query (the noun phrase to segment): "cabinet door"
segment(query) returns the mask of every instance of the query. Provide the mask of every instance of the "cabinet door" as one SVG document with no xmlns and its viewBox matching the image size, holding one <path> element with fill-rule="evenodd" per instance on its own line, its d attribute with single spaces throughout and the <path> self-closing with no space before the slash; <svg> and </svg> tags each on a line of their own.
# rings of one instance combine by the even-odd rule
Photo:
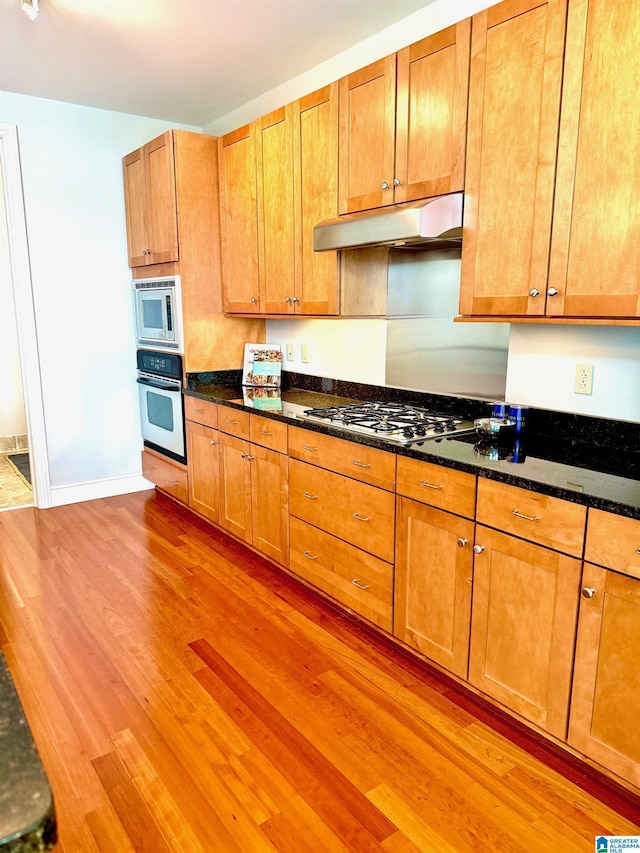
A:
<svg viewBox="0 0 640 853">
<path fill-rule="evenodd" d="M 219 138 L 221 228 L 222 262 L 225 311 L 234 313 L 256 313 L 261 310 L 258 268 L 257 203 L 256 186 L 256 125 L 250 124 Z"/>
<path fill-rule="evenodd" d="M 570 3 L 569 10 L 556 195 L 549 285 L 559 292 L 547 301 L 547 314 L 573 316 L 640 317 L 640 206 L 638 202 L 638 187 L 640 183 L 640 64 L 637 59 L 640 40 L 640 6 L 637 2 L 621 3 L 617 0 L 579 0 Z"/>
<path fill-rule="evenodd" d="M 334 83 L 295 102 L 293 106 L 295 211 L 296 246 L 295 293 L 297 299 L 295 313 L 334 315 L 338 313 L 338 252 L 313 252 L 313 227 L 320 222 L 338 215 L 338 84 Z"/>
<path fill-rule="evenodd" d="M 396 55 L 393 54 L 343 78 L 340 82 L 339 181 L 339 210 L 341 214 L 393 204 L 393 191 L 395 150 L 395 121 Z"/>
<path fill-rule="evenodd" d="M 263 312 L 281 314 L 294 313 L 294 260 L 295 256 L 294 221 L 293 152 L 292 106 L 288 105 L 258 120 L 256 145 L 258 210 L 259 276 Z"/>
<path fill-rule="evenodd" d="M 584 564 L 583 588 L 591 597 L 581 597 L 569 734 L 568 741 L 575 748 L 640 788 L 640 729 L 637 724 L 640 713 L 640 680 L 638 676 L 638 650 L 640 646 L 640 581 L 590 564 Z"/>
<path fill-rule="evenodd" d="M 207 426 L 187 420 L 186 425 L 188 447 L 189 477 L 189 506 L 194 510 L 218 525 L 220 517 L 220 484 L 219 435 L 217 431 Z"/>
<path fill-rule="evenodd" d="M 399 498 L 397 508 L 394 634 L 403 641 L 462 678 L 467 677 L 471 612 L 471 590 L 473 563 L 473 522 L 404 498 Z"/>
<path fill-rule="evenodd" d="M 251 481 L 250 446 L 248 442 L 220 432 L 220 469 L 221 487 L 220 526 L 245 542 L 251 543 Z"/>
<path fill-rule="evenodd" d="M 288 547 L 289 541 L 288 523 L 289 517 L 288 490 L 288 457 L 280 453 L 252 444 L 250 448 L 251 460 L 252 522 L 252 541 L 254 547 L 281 565 L 287 566 L 289 561 Z"/>
<path fill-rule="evenodd" d="M 149 245 L 148 264 L 159 264 L 178 260 L 178 231 L 175 186 L 175 165 L 172 133 L 170 131 L 143 146 L 144 151 L 146 178 L 146 198 L 148 239 Z"/>
<path fill-rule="evenodd" d="M 396 158 L 394 178 L 401 182 L 395 187 L 394 202 L 404 202 L 463 190 L 466 146 L 466 127 L 471 22 L 467 19 L 400 51 L 397 58 Z"/>
<path fill-rule="evenodd" d="M 545 310 L 557 144 L 566 10 L 566 0 L 507 0 L 474 16 L 472 27 L 466 179 L 461 281 L 460 313 L 468 315 L 544 315 Z"/>
<path fill-rule="evenodd" d="M 474 557 L 474 572 L 469 682 L 528 720 L 563 740 L 566 735 L 580 580 L 580 561 L 545 548 L 478 526 L 475 543 L 484 550 Z"/>
<path fill-rule="evenodd" d="M 140 148 L 123 158 L 123 168 L 126 224 L 129 264 L 131 268 L 148 265 L 148 245 L 146 219 L 146 185 L 143 150 Z"/>
</svg>

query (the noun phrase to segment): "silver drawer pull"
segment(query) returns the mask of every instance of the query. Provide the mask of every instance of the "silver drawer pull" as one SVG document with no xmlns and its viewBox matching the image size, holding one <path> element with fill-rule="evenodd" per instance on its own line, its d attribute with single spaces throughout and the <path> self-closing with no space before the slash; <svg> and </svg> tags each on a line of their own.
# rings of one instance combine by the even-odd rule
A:
<svg viewBox="0 0 640 853">
<path fill-rule="evenodd" d="M 424 481 L 421 481 L 421 485 L 425 487 L 437 490 L 439 490 L 443 489 L 443 485 L 437 485 L 431 484 L 426 481 L 422 480 Z"/>
<path fill-rule="evenodd" d="M 170 482 L 169 480 L 169 485 L 174 486 L 180 485 L 178 480 L 171 480 Z"/>
<path fill-rule="evenodd" d="M 370 463 L 363 463 L 357 460 L 353 460 L 353 464 L 357 466 L 365 468 L 369 468 L 371 467 Z"/>
<path fill-rule="evenodd" d="M 261 430 L 260 434 L 264 436 L 270 437 L 274 435 L 272 432 L 264 431 L 266 430 Z"/>
<path fill-rule="evenodd" d="M 315 500 L 319 497 L 317 495 L 313 495 L 305 491 L 303 494 L 305 497 L 311 500 Z"/>
<path fill-rule="evenodd" d="M 541 516 L 528 516 L 519 512 L 517 509 L 512 510 L 513 515 L 519 518 L 530 521 L 539 521 Z"/>
<path fill-rule="evenodd" d="M 638 547 L 635 552 L 636 554 L 640 555 L 640 547 Z"/>
<path fill-rule="evenodd" d="M 306 550 L 304 551 L 303 552 L 303 556 L 311 560 L 315 560 L 317 559 L 317 555 L 313 555 L 311 554 Z"/>
<path fill-rule="evenodd" d="M 370 517 L 364 517 L 360 516 L 357 512 L 355 512 L 352 517 L 356 518 L 358 520 L 363 522 L 367 522 L 370 521 Z"/>
<path fill-rule="evenodd" d="M 225 419 L 225 423 L 233 425 L 237 425 L 238 423 L 238 421 L 237 420 Z"/>
<path fill-rule="evenodd" d="M 369 584 L 365 585 L 358 583 L 358 579 L 353 579 L 351 583 L 361 590 L 366 590 L 369 588 Z"/>
<path fill-rule="evenodd" d="M 199 414 L 203 414 L 205 410 L 201 409 L 195 409 L 195 412 Z"/>
<path fill-rule="evenodd" d="M 316 447 L 311 447 L 305 444 L 303 444 L 303 449 L 307 451 L 314 452 L 315 452 L 319 449 Z"/>
</svg>

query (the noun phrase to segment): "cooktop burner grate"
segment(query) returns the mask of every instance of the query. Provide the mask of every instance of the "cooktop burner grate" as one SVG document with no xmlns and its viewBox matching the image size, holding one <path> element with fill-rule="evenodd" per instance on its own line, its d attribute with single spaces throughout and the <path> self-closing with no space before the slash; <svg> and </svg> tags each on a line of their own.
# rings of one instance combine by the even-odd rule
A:
<svg viewBox="0 0 640 853">
<path fill-rule="evenodd" d="M 322 408 L 309 409 L 297 416 L 303 419 L 327 424 L 353 432 L 367 434 L 395 442 L 406 444 L 411 442 L 438 438 L 472 432 L 474 428 L 473 423 L 450 415 L 435 413 L 416 405 L 401 403 L 375 401 Z"/>
</svg>

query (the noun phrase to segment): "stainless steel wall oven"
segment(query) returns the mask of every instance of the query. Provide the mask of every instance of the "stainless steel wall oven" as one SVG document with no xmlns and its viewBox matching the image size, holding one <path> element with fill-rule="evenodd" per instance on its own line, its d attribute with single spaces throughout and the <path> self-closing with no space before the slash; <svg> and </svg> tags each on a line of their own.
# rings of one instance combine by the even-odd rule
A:
<svg viewBox="0 0 640 853">
<path fill-rule="evenodd" d="M 139 395 L 141 426 L 144 445 L 182 463 L 186 463 L 186 451 L 182 386 L 182 359 L 180 355 L 159 351 L 138 349 L 137 354 L 137 379 Z"/>
</svg>

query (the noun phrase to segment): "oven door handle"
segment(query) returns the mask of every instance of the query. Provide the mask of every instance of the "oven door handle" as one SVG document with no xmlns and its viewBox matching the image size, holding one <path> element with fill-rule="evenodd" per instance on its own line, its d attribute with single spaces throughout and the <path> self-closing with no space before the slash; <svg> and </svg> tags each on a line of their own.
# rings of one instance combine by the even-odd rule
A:
<svg viewBox="0 0 640 853">
<path fill-rule="evenodd" d="M 171 392 L 180 393 L 182 387 L 178 386 L 173 386 L 164 384 L 148 379 L 141 377 L 137 378 L 138 383 L 161 390 Z"/>
</svg>

